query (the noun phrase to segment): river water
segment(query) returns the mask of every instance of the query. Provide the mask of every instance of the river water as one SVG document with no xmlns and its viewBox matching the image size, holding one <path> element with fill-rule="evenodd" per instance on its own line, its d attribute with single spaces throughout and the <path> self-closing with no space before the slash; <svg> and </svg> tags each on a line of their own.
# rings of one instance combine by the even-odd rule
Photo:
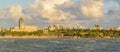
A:
<svg viewBox="0 0 120 52">
<path fill-rule="evenodd" d="M 31 38 L 27 39 L 19 38 L 0 38 L 0 52 L 120 52 L 120 38 L 109 38 L 111 39 L 100 38 L 96 39 L 98 38 L 81 38 L 77 39 L 65 38 L 49 38 L 51 39 L 47 38 L 43 39 L 45 38 Z"/>
</svg>

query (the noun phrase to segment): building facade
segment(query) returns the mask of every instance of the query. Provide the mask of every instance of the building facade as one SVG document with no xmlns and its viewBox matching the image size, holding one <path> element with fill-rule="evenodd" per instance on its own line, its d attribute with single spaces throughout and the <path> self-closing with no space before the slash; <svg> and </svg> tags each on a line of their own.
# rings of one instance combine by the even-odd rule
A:
<svg viewBox="0 0 120 52">
<path fill-rule="evenodd" d="M 39 30 L 39 28 L 35 25 L 25 25 L 24 20 L 25 19 L 21 18 L 19 20 L 19 26 L 18 27 L 14 27 L 9 30 L 14 31 L 22 31 L 31 32 Z"/>
<path fill-rule="evenodd" d="M 91 30 L 102 30 L 102 26 L 95 24 L 94 26 L 89 29 Z"/>
</svg>

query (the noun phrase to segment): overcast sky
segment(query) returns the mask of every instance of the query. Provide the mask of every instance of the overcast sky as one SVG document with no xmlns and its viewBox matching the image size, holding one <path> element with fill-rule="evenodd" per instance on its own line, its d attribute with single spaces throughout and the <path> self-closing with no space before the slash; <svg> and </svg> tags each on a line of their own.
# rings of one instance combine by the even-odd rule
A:
<svg viewBox="0 0 120 52">
<path fill-rule="evenodd" d="M 43 27 L 53 24 L 62 24 L 66 26 L 73 26 L 77 24 L 79 25 L 77 26 L 84 26 L 88 28 L 94 25 L 95 24 L 99 24 L 105 28 L 106 27 L 115 27 L 120 26 L 120 0 L 0 0 L 0 26 L 3 27 L 13 27 L 18 25 L 18 19 L 21 17 L 23 17 L 25 20 L 26 25 L 38 25 L 39 27 Z"/>
</svg>

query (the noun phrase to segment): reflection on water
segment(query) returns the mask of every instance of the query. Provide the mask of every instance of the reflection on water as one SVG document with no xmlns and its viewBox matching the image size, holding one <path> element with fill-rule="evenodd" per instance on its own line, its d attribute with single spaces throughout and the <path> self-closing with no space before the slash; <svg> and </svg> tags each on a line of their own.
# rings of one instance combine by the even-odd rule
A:
<svg viewBox="0 0 120 52">
<path fill-rule="evenodd" d="M 72 39 L 68 38 L 64 39 L 60 38 L 46 39 L 35 38 L 31 39 L 18 39 L 12 38 L 14 39 L 9 39 L 1 38 L 0 41 L 0 52 L 120 52 L 120 38 L 106 39 L 94 39 L 86 38 Z"/>
</svg>

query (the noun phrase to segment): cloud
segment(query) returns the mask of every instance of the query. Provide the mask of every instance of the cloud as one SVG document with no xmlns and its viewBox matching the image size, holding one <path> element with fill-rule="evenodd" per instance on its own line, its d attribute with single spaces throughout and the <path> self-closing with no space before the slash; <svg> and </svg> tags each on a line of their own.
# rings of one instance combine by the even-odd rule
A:
<svg viewBox="0 0 120 52">
<path fill-rule="evenodd" d="M 109 9 L 109 10 L 106 14 L 108 18 L 109 16 L 109 20 L 116 20 L 114 21 L 119 20 L 120 20 L 120 8 L 116 8 L 118 9 Z"/>
<path fill-rule="evenodd" d="M 19 5 L 9 6 L 11 7 L 1 10 L 0 15 L 0 19 L 2 19 L 6 20 L 4 21 L 11 19 L 15 19 L 15 20 L 21 17 L 24 17 L 27 22 L 25 23 L 30 24 L 36 24 L 40 26 L 42 26 L 50 24 L 64 24 L 66 25 L 71 24 L 69 25 L 78 24 L 85 24 L 86 27 L 86 24 L 91 25 L 89 24 L 93 24 L 97 22 L 98 23 L 102 23 L 106 22 L 106 21 L 110 23 L 110 20 L 114 21 L 114 20 L 118 19 L 119 21 L 119 10 L 109 10 L 107 7 L 108 14 L 107 12 L 105 13 L 103 12 L 103 8 L 107 6 L 108 8 L 108 6 L 104 4 L 107 4 L 107 1 L 115 1 L 113 0 L 34 0 L 34 2 L 29 3 L 25 9 L 23 10 L 21 6 Z M 120 1 L 118 0 L 114 0 L 118 2 Z M 116 16 L 118 17 L 113 17 Z M 8 18 L 6 19 L 3 18 Z M 105 18 L 102 18 L 103 17 Z M 31 20 L 28 20 L 29 19 Z"/>
<path fill-rule="evenodd" d="M 80 10 L 83 14 L 84 15 L 87 17 L 99 18 L 104 16 L 104 14 L 102 10 L 104 5 L 103 0 L 82 0 L 80 6 L 81 4 L 80 9 Z"/>
<path fill-rule="evenodd" d="M 32 18 L 28 15 L 23 13 L 22 7 L 19 5 L 14 5 L 16 6 L 11 6 L 7 8 L 1 10 L 0 14 L 0 18 L 11 18 L 15 20 L 16 20 L 21 17 L 24 17 L 29 19 Z"/>
<path fill-rule="evenodd" d="M 20 5 L 15 5 L 17 6 L 12 6 L 9 8 L 8 9 L 9 12 L 12 17 L 16 17 L 23 16 L 22 9 Z"/>
<path fill-rule="evenodd" d="M 112 0 L 118 2 L 120 6 L 120 0 Z"/>
<path fill-rule="evenodd" d="M 32 10 L 34 10 L 34 11 L 30 11 L 33 12 L 38 13 L 33 15 L 33 16 L 39 16 L 45 18 L 49 20 L 49 22 L 56 22 L 56 21 L 62 21 L 63 19 L 64 21 L 68 21 L 75 18 L 75 16 L 67 12 L 65 12 L 61 10 L 59 8 L 57 8 L 57 6 L 61 6 L 63 4 L 70 1 L 70 0 L 53 0 L 51 1 L 51 0 L 35 0 L 35 2 L 34 3 L 29 4 L 29 8 L 31 8 Z M 36 11 L 36 12 L 35 11 Z"/>
</svg>

